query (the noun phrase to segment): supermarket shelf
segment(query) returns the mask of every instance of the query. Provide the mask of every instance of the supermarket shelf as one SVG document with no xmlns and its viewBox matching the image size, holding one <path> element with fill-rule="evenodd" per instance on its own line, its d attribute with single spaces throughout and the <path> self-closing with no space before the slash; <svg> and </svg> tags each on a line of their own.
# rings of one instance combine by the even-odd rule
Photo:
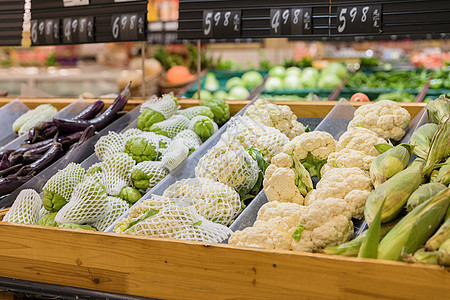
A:
<svg viewBox="0 0 450 300">
<path fill-rule="evenodd" d="M 296 115 L 303 117 L 324 117 L 334 106 L 338 102 L 334 101 L 313 101 L 315 102 L 301 101 L 270 101 L 280 105 L 288 105 Z M 36 107 L 41 104 L 48 103 L 52 103 L 56 108 L 60 109 L 66 106 L 76 100 L 75 98 L 31 98 L 19 97 L 20 100 L 31 109 Z M 399 103 L 399 105 L 403 107 L 414 117 L 422 108 L 426 106 L 426 103 Z M 228 100 L 227 103 L 230 104 L 230 112 L 232 116 L 249 103 L 249 100 Z M 199 105 L 199 100 L 189 99 L 180 99 L 179 102 L 181 107 L 186 108 Z M 129 100 L 124 110 L 128 111 L 131 110 L 145 101 L 145 100 L 136 98 Z M 0 106 L 2 106 L 17 98 L 0 98 Z M 102 99 L 105 103 L 105 109 L 115 100 L 113 99 Z M 355 102 L 351 104 L 357 107 L 365 104 L 359 102 Z M 89 99 L 90 102 L 94 102 L 98 99 Z"/>
<path fill-rule="evenodd" d="M 238 298 L 247 295 L 257 298 L 349 298 L 360 297 L 387 298 L 391 297 L 411 299 L 444 299 L 450 292 L 450 273 L 447 268 L 404 263 L 332 256 L 319 254 L 237 248 L 226 245 L 201 243 L 94 232 L 1 223 L 0 230 L 2 241 L 0 276 L 64 285 L 114 293 L 163 298 Z"/>
</svg>

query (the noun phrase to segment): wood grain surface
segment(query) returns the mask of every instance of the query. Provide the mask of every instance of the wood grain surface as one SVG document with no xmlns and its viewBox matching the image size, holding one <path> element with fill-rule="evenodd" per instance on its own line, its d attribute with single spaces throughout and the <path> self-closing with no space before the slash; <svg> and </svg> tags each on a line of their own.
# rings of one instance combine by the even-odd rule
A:
<svg viewBox="0 0 450 300">
<path fill-rule="evenodd" d="M 325 117 L 331 110 L 337 102 L 333 101 L 315 101 L 311 102 L 305 101 L 273 101 L 273 103 L 284 105 L 289 105 L 294 113 L 299 117 Z M 73 98 L 25 98 L 21 97 L 20 100 L 30 108 L 34 108 L 41 104 L 50 103 L 59 109 L 64 107 L 77 99 Z M 424 107 L 426 106 L 426 103 L 398 103 L 403 107 L 408 110 L 412 118 Z M 231 115 L 235 114 L 248 104 L 249 100 L 228 100 L 227 103 L 229 103 Z M 182 108 L 186 108 L 198 105 L 199 100 L 187 99 L 178 100 Z M 124 110 L 129 111 L 145 101 L 142 99 L 130 99 L 127 104 Z M 16 98 L 0 98 L 0 106 L 5 105 Z M 105 109 L 115 100 L 113 99 L 102 99 L 105 103 Z M 351 102 L 356 107 L 366 104 L 361 102 Z M 98 99 L 85 99 L 88 101 L 94 102 Z"/>
<path fill-rule="evenodd" d="M 434 266 L 415 265 L 403 263 L 331 256 L 317 254 L 234 248 L 226 245 L 189 242 L 83 231 L 4 223 L 0 223 L 0 235 L 2 239 L 0 250 L 0 276 L 127 294 L 170 299 L 358 299 L 362 298 L 411 299 L 446 299 L 450 293 L 450 270 Z"/>
</svg>

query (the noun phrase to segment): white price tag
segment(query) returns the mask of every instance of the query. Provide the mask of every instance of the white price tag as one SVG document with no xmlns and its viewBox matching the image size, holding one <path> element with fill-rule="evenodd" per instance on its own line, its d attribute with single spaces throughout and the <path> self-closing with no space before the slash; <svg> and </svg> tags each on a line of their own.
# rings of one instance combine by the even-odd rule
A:
<svg viewBox="0 0 450 300">
<path fill-rule="evenodd" d="M 63 0 L 64 7 L 79 6 L 90 5 L 89 0 Z"/>
</svg>

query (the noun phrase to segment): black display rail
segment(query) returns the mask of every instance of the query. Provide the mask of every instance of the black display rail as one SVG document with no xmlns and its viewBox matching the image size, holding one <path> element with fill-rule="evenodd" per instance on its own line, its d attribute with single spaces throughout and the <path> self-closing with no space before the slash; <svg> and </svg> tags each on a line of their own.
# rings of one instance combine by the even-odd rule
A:
<svg viewBox="0 0 450 300">
<path fill-rule="evenodd" d="M 165 22 L 158 21 L 154 22 L 149 22 L 147 28 L 148 26 L 147 43 L 150 44 L 158 44 L 162 45 L 173 44 L 178 42 L 178 36 L 177 32 L 178 28 L 178 21 L 171 21 Z"/>
<path fill-rule="evenodd" d="M 0 46 L 17 46 L 21 45 L 22 35 L 22 31 L 24 12 L 24 7 L 25 1 L 21 0 L 0 0 Z"/>
<path fill-rule="evenodd" d="M 38 1 L 32 1 L 31 10 L 31 41 L 33 46 L 44 45 L 78 44 L 85 43 L 121 42 L 130 41 L 145 41 L 147 37 L 147 0 L 40 0 Z"/>
<path fill-rule="evenodd" d="M 365 1 L 336 1 L 332 0 L 300 1 L 239 0 L 231 1 L 217 0 L 213 1 L 199 0 L 179 0 L 179 37 L 185 39 L 220 39 L 285 37 L 299 39 L 322 40 L 347 40 L 352 38 L 371 37 L 375 39 L 393 39 L 406 37 L 419 38 L 430 35 L 434 37 L 447 37 L 450 30 L 450 0 L 403 0 L 383 1 L 379 0 Z"/>
</svg>

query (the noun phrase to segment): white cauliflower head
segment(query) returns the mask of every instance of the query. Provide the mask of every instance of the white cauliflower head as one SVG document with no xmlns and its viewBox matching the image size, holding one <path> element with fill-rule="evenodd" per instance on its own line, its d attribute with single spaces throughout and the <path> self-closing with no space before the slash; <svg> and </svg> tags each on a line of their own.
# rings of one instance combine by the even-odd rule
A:
<svg viewBox="0 0 450 300">
<path fill-rule="evenodd" d="M 319 131 L 312 131 L 314 132 L 305 133 L 300 136 L 296 137 L 284 146 L 283 152 L 287 154 L 293 154 L 305 167 L 309 172 L 312 177 L 320 175 L 320 170 L 329 155 L 336 150 L 336 142 L 330 133 Z"/>
<path fill-rule="evenodd" d="M 338 142 L 336 146 L 336 151 L 340 151 L 344 149 L 351 149 L 361 151 L 367 155 L 374 156 L 378 156 L 379 154 L 374 145 L 378 144 L 387 143 L 383 138 L 378 137 L 376 133 L 368 129 L 363 128 L 359 127 L 353 127 L 355 128 L 350 128 L 340 137 Z"/>
<path fill-rule="evenodd" d="M 368 173 L 372 162 L 375 157 L 370 155 L 368 155 L 361 151 L 350 149 L 345 148 L 337 152 L 332 153 L 328 156 L 327 163 L 321 170 L 322 176 L 328 171 L 332 168 L 348 168 L 355 167 L 360 169 Z"/>
<path fill-rule="evenodd" d="M 329 198 L 324 200 L 319 200 L 308 206 L 306 211 L 302 214 L 299 220 L 299 225 L 296 237 L 292 239 L 291 249 L 295 251 L 312 252 L 326 247 L 335 246 L 345 242 L 349 240 L 353 233 L 353 224 L 350 219 L 350 215 L 346 207 L 347 203 L 341 199 Z"/>
<path fill-rule="evenodd" d="M 268 126 L 276 128 L 284 134 L 290 139 L 302 134 L 305 132 L 305 127 L 301 123 L 297 121 L 297 117 L 295 115 L 291 110 L 289 106 L 285 105 L 279 105 L 273 104 L 259 98 L 255 103 L 247 108 L 244 115 L 260 122 Z"/>
<path fill-rule="evenodd" d="M 301 164 L 294 164 L 293 158 L 287 154 L 281 153 L 272 158 L 272 163 L 266 170 L 264 177 L 263 185 L 265 193 L 269 201 L 290 202 L 296 203 L 302 205 L 304 201 L 304 197 L 307 193 L 307 192 L 313 188 L 311 179 L 310 179 L 309 174 Z"/>
<path fill-rule="evenodd" d="M 257 220 L 252 227 L 248 227 L 241 231 L 236 231 L 230 238 L 228 243 L 231 245 L 245 247 L 251 247 L 282 250 L 290 250 L 291 246 L 292 235 L 298 225 L 301 214 L 305 211 L 305 207 L 294 203 L 281 203 L 277 201 L 264 204 L 258 213 Z"/>
<path fill-rule="evenodd" d="M 363 216 L 365 203 L 372 189 L 372 184 L 370 179 L 365 172 L 357 168 L 333 168 L 324 174 L 324 177 L 319 182 L 316 187 L 316 189 L 309 193 L 305 199 L 305 205 L 311 205 L 315 202 L 329 198 L 335 198 L 344 199 L 347 203 L 346 208 L 351 216 L 360 220 Z"/>
<path fill-rule="evenodd" d="M 407 110 L 403 108 L 396 102 L 388 100 L 382 100 L 374 103 L 363 105 L 355 111 L 353 120 L 349 123 L 348 128 L 360 127 L 361 126 L 371 130 L 376 133 L 380 137 L 386 139 L 391 139 L 398 142 L 405 134 L 405 130 L 409 125 L 411 117 Z"/>
</svg>

